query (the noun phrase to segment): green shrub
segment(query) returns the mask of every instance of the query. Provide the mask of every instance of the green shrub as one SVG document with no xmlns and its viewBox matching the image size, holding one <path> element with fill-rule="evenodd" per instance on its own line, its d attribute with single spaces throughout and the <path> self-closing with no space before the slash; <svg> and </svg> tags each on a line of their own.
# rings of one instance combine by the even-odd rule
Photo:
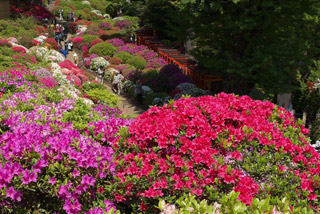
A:
<svg viewBox="0 0 320 214">
<path fill-rule="evenodd" d="M 128 60 L 133 58 L 133 56 L 127 52 L 121 51 L 117 53 L 113 56 L 116 57 L 117 57 L 121 59 L 123 64 L 126 64 Z"/>
<path fill-rule="evenodd" d="M 88 91 L 94 89 L 102 89 L 105 87 L 101 84 L 92 82 L 86 82 L 82 84 L 83 89 L 86 91 Z"/>
<path fill-rule="evenodd" d="M 99 103 L 106 105 L 110 107 L 114 108 L 118 106 L 118 97 L 112 93 L 108 91 L 109 90 L 102 88 L 104 89 L 94 89 L 87 91 L 87 93 L 91 99 L 92 99 L 98 102 Z"/>
<path fill-rule="evenodd" d="M 63 117 L 62 122 L 72 122 L 75 129 L 82 130 L 86 128 L 88 123 L 90 122 L 99 120 L 99 117 L 91 111 L 91 107 L 87 105 L 80 99 L 78 99 L 73 109 L 66 111 L 68 112 L 63 113 Z"/>
<path fill-rule="evenodd" d="M 212 214 L 216 213 L 233 214 L 240 214 L 247 213 L 245 214 L 264 213 L 289 213 L 298 214 L 302 213 L 307 214 L 313 214 L 313 210 L 306 206 L 302 206 L 292 207 L 292 212 L 290 206 L 289 207 L 290 202 L 286 197 L 281 200 L 278 198 L 271 198 L 270 196 L 265 199 L 260 200 L 254 197 L 252 205 L 248 206 L 237 199 L 240 194 L 233 191 L 228 194 L 229 195 L 224 195 L 221 200 L 211 205 L 205 199 L 201 201 L 197 200 L 195 196 L 191 195 L 185 195 L 178 199 L 175 203 L 175 205 L 167 203 L 163 200 L 159 200 L 159 210 L 164 211 L 171 210 L 175 212 L 169 212 L 176 214 L 180 213 L 185 214 L 192 214 L 201 213 Z"/>
<path fill-rule="evenodd" d="M 90 43 L 96 39 L 99 39 L 99 37 L 95 35 L 85 35 L 81 38 L 83 38 L 83 43 L 92 44 Z"/>
<path fill-rule="evenodd" d="M 135 67 L 135 68 L 139 70 L 143 70 L 144 69 L 146 65 L 146 61 L 143 57 L 137 56 L 135 56 L 128 60 L 127 61 L 126 63 L 131 65 Z"/>
<path fill-rule="evenodd" d="M 113 56 L 113 55 L 116 51 L 117 50 L 112 44 L 108 43 L 99 43 L 90 48 L 89 53 L 92 54 L 96 54 L 102 57 L 105 56 Z"/>
</svg>

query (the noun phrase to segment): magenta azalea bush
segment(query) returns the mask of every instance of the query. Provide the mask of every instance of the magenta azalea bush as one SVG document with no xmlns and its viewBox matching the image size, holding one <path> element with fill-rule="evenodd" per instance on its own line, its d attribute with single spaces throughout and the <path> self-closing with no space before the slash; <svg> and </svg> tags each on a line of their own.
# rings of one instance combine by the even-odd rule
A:
<svg viewBox="0 0 320 214">
<path fill-rule="evenodd" d="M 101 187 L 106 181 L 111 180 L 115 169 L 112 145 L 118 138 L 117 133 L 121 127 L 126 127 L 132 123 L 132 119 L 127 119 L 120 110 L 101 105 L 93 105 L 92 101 L 79 98 L 81 92 L 68 83 L 68 79 L 75 84 L 82 88 L 82 83 L 88 81 L 84 72 L 68 61 L 57 64 L 40 63 L 45 67 L 38 66 L 39 62 L 33 57 L 25 53 L 9 56 L 13 51 L 4 46 L 0 51 L 1 55 L 7 57 L 8 62 L 12 67 L 1 67 L 0 72 L 0 198 L 0 213 L 65 213 L 69 214 L 82 213 L 103 213 L 111 209 L 116 210 L 115 205 L 105 197 L 101 197 Z M 63 74 L 67 74 L 67 78 Z"/>
<path fill-rule="evenodd" d="M 191 193 L 201 198 L 205 198 L 212 202 L 219 200 L 226 193 L 233 191 L 240 193 L 238 199 L 244 203 L 250 205 L 254 197 L 263 198 L 269 195 L 273 197 L 289 197 L 293 205 L 309 204 L 316 207 L 319 194 L 320 155 L 309 144 L 306 135 L 308 131 L 300 123 L 296 123 L 291 113 L 269 102 L 255 101 L 246 96 L 239 97 L 221 93 L 217 97 L 207 96 L 196 98 L 183 98 L 173 103 L 159 107 L 153 107 L 136 119 L 134 123 L 130 126 L 128 136 L 123 138 L 115 145 L 116 175 L 118 179 L 114 184 L 114 197 L 116 201 L 123 203 L 141 203 L 139 210 L 149 213 L 154 213 L 154 206 L 158 198 L 172 199 L 185 193 Z"/>
</svg>

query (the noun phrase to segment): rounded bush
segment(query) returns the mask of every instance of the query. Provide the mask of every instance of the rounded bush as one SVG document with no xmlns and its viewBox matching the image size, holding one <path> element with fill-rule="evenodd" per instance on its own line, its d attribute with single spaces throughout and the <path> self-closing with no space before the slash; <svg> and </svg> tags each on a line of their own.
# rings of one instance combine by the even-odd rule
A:
<svg viewBox="0 0 320 214">
<path fill-rule="evenodd" d="M 116 51 L 116 49 L 112 44 L 108 43 L 99 43 L 90 48 L 89 53 L 92 54 L 96 54 L 102 57 L 105 56 L 113 56 L 113 55 Z"/>
<path fill-rule="evenodd" d="M 117 53 L 113 56 L 120 58 L 124 64 L 127 63 L 128 60 L 133 58 L 133 56 L 127 52 L 121 51 Z"/>
<path fill-rule="evenodd" d="M 183 98 L 171 104 L 151 108 L 146 112 L 138 117 L 129 128 L 129 133 L 118 142 L 115 147 L 116 175 L 119 179 L 114 190 L 115 199 L 124 203 L 129 203 L 135 200 L 149 206 L 151 214 L 157 197 L 169 198 L 174 196 L 178 197 L 186 193 L 191 193 L 205 198 L 212 202 L 217 201 L 222 195 L 232 191 L 239 192 L 238 199 L 247 204 L 251 204 L 254 197 L 262 199 L 269 195 L 273 197 L 289 197 L 294 206 L 307 203 L 311 206 L 317 206 L 316 200 L 320 193 L 318 180 L 319 174 L 320 156 L 308 142 L 310 140 L 304 135 L 309 132 L 300 123 L 296 123 L 291 113 L 267 101 L 255 101 L 247 96 L 238 97 L 223 93 L 216 96 L 206 96 L 195 98 Z M 119 190 L 125 188 L 126 192 Z"/>
<path fill-rule="evenodd" d="M 98 38 L 99 39 L 95 39 L 90 43 L 91 47 L 92 47 L 97 44 L 100 43 L 104 42 L 103 41 L 102 39 Z"/>
<path fill-rule="evenodd" d="M 110 64 L 119 65 L 123 62 L 122 61 L 119 57 L 113 57 L 109 59 L 109 62 Z"/>
<path fill-rule="evenodd" d="M 85 35 L 81 38 L 83 38 L 83 42 L 85 43 L 92 44 L 90 43 L 97 39 L 99 39 L 99 37 L 95 35 Z"/>
<path fill-rule="evenodd" d="M 146 60 L 143 58 L 139 56 L 135 56 L 135 57 L 130 58 L 132 59 L 127 60 L 127 64 L 129 64 L 133 66 L 137 69 L 139 70 L 143 70 L 145 68 L 146 64 Z"/>
</svg>

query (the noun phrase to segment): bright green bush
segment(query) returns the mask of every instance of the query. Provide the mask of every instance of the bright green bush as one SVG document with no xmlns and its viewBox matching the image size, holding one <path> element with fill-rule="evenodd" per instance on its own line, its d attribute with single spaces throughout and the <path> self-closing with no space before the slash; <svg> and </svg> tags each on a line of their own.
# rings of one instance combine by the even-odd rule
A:
<svg viewBox="0 0 320 214">
<path fill-rule="evenodd" d="M 90 98 L 94 100 L 98 103 L 100 103 L 108 106 L 113 108 L 118 106 L 118 97 L 112 93 L 107 90 L 108 89 L 102 88 L 104 89 L 94 89 L 87 91 L 87 93 L 90 97 Z"/>
<path fill-rule="evenodd" d="M 121 51 L 117 53 L 113 56 L 120 58 L 122 60 L 122 64 L 126 64 L 128 60 L 133 58 L 133 56 L 127 52 L 123 51 Z"/>
<path fill-rule="evenodd" d="M 146 65 L 146 61 L 143 57 L 137 56 L 135 56 L 128 60 L 127 61 L 126 63 L 131 65 L 135 67 L 135 68 L 139 70 L 143 70 L 144 69 Z"/>
<path fill-rule="evenodd" d="M 93 114 L 92 110 L 91 112 L 91 107 L 87 105 L 81 100 L 79 99 L 75 105 L 74 108 L 63 114 L 63 122 L 72 122 L 74 127 L 75 128 L 81 130 L 85 129 L 86 128 L 88 123 L 90 122 L 99 120 L 99 118 L 97 114 Z"/>
<path fill-rule="evenodd" d="M 92 54 L 96 54 L 102 57 L 105 56 L 113 56 L 113 55 L 116 51 L 117 50 L 112 44 L 108 43 L 104 43 L 106 42 L 102 43 L 99 43 L 90 48 L 89 53 Z"/>
<path fill-rule="evenodd" d="M 83 38 L 83 43 L 85 43 L 92 44 L 90 43 L 96 39 L 99 39 L 99 37 L 95 35 L 85 35 L 81 38 Z"/>
</svg>

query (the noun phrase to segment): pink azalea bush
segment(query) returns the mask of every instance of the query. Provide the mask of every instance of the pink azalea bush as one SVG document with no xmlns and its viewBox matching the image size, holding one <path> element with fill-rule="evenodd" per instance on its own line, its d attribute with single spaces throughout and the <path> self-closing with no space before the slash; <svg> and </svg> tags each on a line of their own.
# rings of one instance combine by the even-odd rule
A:
<svg viewBox="0 0 320 214">
<path fill-rule="evenodd" d="M 123 203 L 142 203 L 146 205 L 146 213 L 154 213 L 153 206 L 158 197 L 168 198 L 186 193 L 191 193 L 208 199 L 213 202 L 232 190 L 240 193 L 238 199 L 244 203 L 250 205 L 254 197 L 263 198 L 267 195 L 274 196 L 283 196 L 287 194 L 295 204 L 307 203 L 311 206 L 316 206 L 316 200 L 320 194 L 318 178 L 320 173 L 320 155 L 309 144 L 306 135 L 308 131 L 300 123 L 296 123 L 291 113 L 269 102 L 255 101 L 246 96 L 239 97 L 222 93 L 216 97 L 206 96 L 195 98 L 183 98 L 171 104 L 160 107 L 153 107 L 138 117 L 130 127 L 128 136 L 120 139 L 115 146 L 116 174 L 117 180 L 114 184 L 114 197 L 116 201 Z"/>
</svg>

